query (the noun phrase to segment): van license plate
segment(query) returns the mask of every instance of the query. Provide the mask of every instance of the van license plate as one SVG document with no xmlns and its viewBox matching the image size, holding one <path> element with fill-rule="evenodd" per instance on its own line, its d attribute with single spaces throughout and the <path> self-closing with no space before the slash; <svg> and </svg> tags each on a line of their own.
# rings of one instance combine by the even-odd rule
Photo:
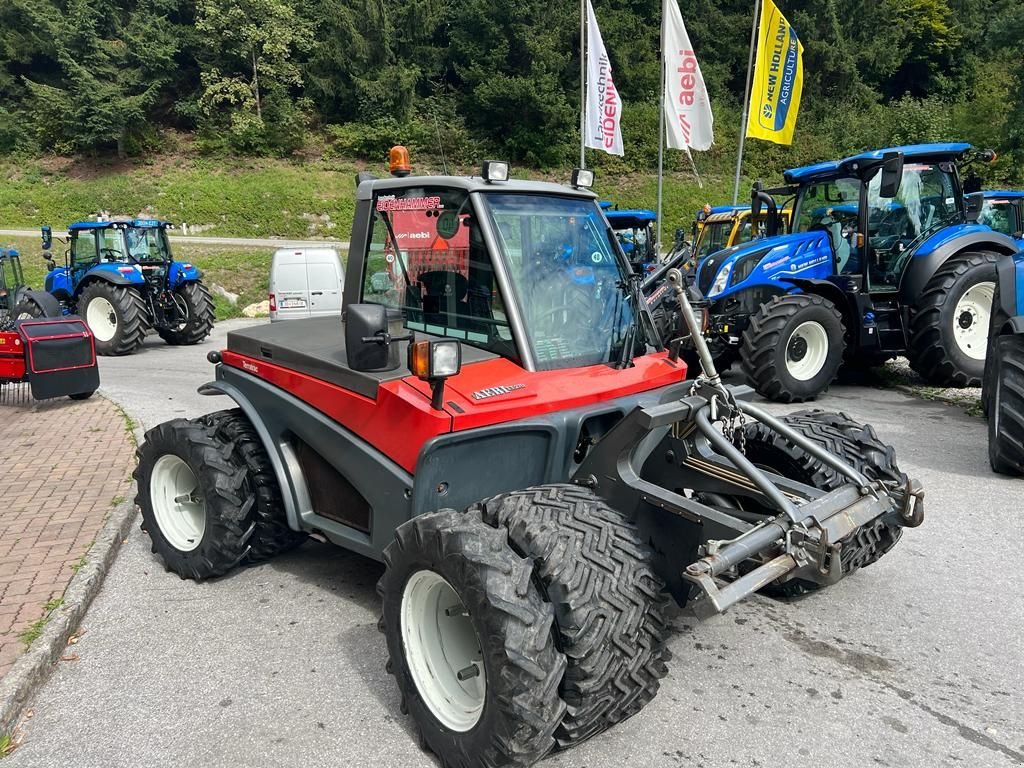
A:
<svg viewBox="0 0 1024 768">
<path fill-rule="evenodd" d="M 285 309 L 298 308 L 302 308 L 306 306 L 306 303 L 304 299 L 283 299 L 280 304 L 281 308 Z"/>
</svg>

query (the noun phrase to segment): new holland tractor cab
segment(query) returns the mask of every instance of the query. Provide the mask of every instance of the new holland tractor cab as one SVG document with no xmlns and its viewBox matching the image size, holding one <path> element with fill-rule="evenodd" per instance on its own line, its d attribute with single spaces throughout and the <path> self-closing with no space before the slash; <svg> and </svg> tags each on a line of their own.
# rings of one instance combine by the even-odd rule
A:
<svg viewBox="0 0 1024 768">
<path fill-rule="evenodd" d="M 610 204 L 602 203 L 607 218 L 619 241 L 621 247 L 635 272 L 644 274 L 656 268 L 659 261 L 656 232 L 657 214 L 653 211 L 642 209 L 620 209 Z"/>
<path fill-rule="evenodd" d="M 978 222 L 1014 239 L 1020 248 L 1024 250 L 1024 191 L 1001 191 L 987 190 L 982 193 L 983 204 Z"/>
<path fill-rule="evenodd" d="M 528 766 L 555 748 L 567 748 L 636 713 L 652 699 L 666 670 L 665 591 L 711 615 L 762 589 L 788 595 L 829 585 L 882 557 L 923 515 L 922 490 L 897 469 L 893 449 L 845 415 L 815 411 L 774 419 L 722 385 L 704 346 L 705 374 L 698 376 L 660 346 L 636 276 L 589 188 L 510 180 L 506 163 L 487 162 L 480 177 L 365 178 L 358 184 L 342 318 L 312 318 L 231 331 L 225 350 L 209 353 L 216 378 L 199 391 L 229 396 L 238 407 L 191 420 L 175 419 L 149 430 L 139 452 L 137 501 L 155 553 L 183 579 L 215 577 L 293 546 L 310 533 L 384 563 L 381 627 L 402 701 L 424 743 L 444 766 Z M 566 241 L 577 255 L 613 264 L 615 294 L 598 299 L 563 266 Z M 439 255 L 414 260 L 401 235 L 425 225 Z M 698 327 L 676 271 L 669 274 L 691 331 Z"/>
<path fill-rule="evenodd" d="M 45 287 L 68 311 L 83 316 L 95 337 L 96 350 L 99 355 L 123 355 L 135 352 L 151 329 L 171 345 L 191 345 L 199 343 L 211 332 L 214 319 L 213 302 L 197 268 L 191 263 L 174 261 L 166 232 L 172 225 L 165 221 L 132 219 L 120 220 L 103 220 L 72 223 L 63 266 L 57 266 L 51 252 L 53 238 L 50 226 L 42 227 L 42 246 L 49 270 Z"/>
<path fill-rule="evenodd" d="M 18 250 L 11 248 L 0 248 L 0 331 L 11 331 L 17 320 L 56 316 L 60 314 L 60 304 L 51 296 L 43 291 L 35 291 L 26 286 Z"/>
<path fill-rule="evenodd" d="M 958 167 L 994 157 L 992 152 L 973 152 L 967 143 L 947 143 L 895 147 L 785 171 L 786 188 L 766 191 L 755 185 L 751 206 L 756 217 L 766 208 L 770 235 L 778 231 L 777 206 L 771 194 L 793 197 L 792 233 L 728 248 L 707 258 L 699 267 L 697 285 L 710 304 L 709 334 L 714 342 L 738 350 L 747 380 L 763 397 L 784 402 L 812 400 L 830 384 L 844 360 L 852 367 L 875 365 L 902 354 L 927 383 L 938 386 L 977 386 L 982 376 L 997 257 L 1019 250 L 1011 238 L 977 222 L 982 209 L 980 195 L 963 196 Z"/>
</svg>

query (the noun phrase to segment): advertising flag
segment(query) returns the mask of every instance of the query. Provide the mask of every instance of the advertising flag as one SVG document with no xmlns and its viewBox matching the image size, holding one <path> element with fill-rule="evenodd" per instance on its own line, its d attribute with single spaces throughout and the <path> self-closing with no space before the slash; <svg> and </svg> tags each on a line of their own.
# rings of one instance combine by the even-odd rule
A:
<svg viewBox="0 0 1024 768">
<path fill-rule="evenodd" d="M 792 143 L 802 91 L 803 70 L 802 59 L 803 48 L 796 31 L 771 0 L 763 0 L 758 37 L 757 56 L 751 90 L 746 136 L 787 145 Z"/>
<path fill-rule="evenodd" d="M 666 143 L 669 148 L 707 150 L 713 145 L 713 115 L 706 87 L 676 0 L 663 0 L 662 50 L 665 68 L 664 118 L 666 122 Z"/>
<path fill-rule="evenodd" d="M 613 80 L 611 66 L 598 26 L 591 2 L 587 0 L 587 58 L 586 131 L 585 146 L 620 156 L 624 155 L 621 131 L 622 104 Z"/>
</svg>

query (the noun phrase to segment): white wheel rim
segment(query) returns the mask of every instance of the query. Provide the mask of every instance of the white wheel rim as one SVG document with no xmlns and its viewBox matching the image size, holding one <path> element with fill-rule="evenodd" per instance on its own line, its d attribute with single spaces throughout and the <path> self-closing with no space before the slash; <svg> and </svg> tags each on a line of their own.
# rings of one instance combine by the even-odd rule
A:
<svg viewBox="0 0 1024 768">
<path fill-rule="evenodd" d="M 955 342 L 962 353 L 974 360 L 981 361 L 985 359 L 988 333 L 995 286 L 994 282 L 980 282 L 968 288 L 957 303 L 953 317 L 953 333 Z"/>
<path fill-rule="evenodd" d="M 469 615 L 457 593 L 445 579 L 433 571 L 421 570 L 413 574 L 406 583 L 401 601 L 401 629 L 407 664 L 419 693 L 433 715 L 448 729 L 458 732 L 468 731 L 476 725 L 482 713 L 486 690 L 486 678 L 482 660 L 481 645 Z"/>
<path fill-rule="evenodd" d="M 827 331 L 821 324 L 815 321 L 807 321 L 798 326 L 787 341 L 785 350 L 787 371 L 795 380 L 806 381 L 815 377 L 823 368 L 829 352 L 829 343 Z"/>
<path fill-rule="evenodd" d="M 165 454 L 154 464 L 150 482 L 150 497 L 153 513 L 162 535 L 175 549 L 187 553 L 198 547 L 204 535 L 206 523 L 205 502 L 198 492 L 198 482 L 194 473 L 185 461 L 173 454 Z"/>
<path fill-rule="evenodd" d="M 97 295 L 89 303 L 86 310 L 86 321 L 95 338 L 100 341 L 107 342 L 113 338 L 117 329 L 117 317 L 113 306 L 110 301 L 103 297 Z"/>
</svg>

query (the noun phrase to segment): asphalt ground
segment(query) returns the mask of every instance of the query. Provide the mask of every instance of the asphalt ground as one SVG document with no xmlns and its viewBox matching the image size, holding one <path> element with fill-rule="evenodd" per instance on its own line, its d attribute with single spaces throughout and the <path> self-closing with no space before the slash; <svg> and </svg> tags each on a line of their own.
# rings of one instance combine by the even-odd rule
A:
<svg viewBox="0 0 1024 768">
<path fill-rule="evenodd" d="M 927 518 L 883 560 L 823 592 L 786 604 L 757 596 L 702 624 L 688 610 L 673 611 L 670 673 L 655 701 L 640 714 L 575 749 L 547 758 L 542 766 L 661 766 L 913 767 L 964 766 L 991 768 L 1024 764 L 1024 546 L 1021 541 L 1021 490 L 1024 482 L 997 477 L 987 468 L 985 423 L 954 406 L 919 400 L 892 390 L 836 386 L 816 406 L 843 410 L 874 425 L 897 449 L 901 466 L 927 488 Z M 79 661 L 63 662 L 37 698 L 20 747 L 4 760 L 4 767 L 136 768 L 317 766 L 432 766 L 433 758 L 418 748 L 410 719 L 400 714 L 397 688 L 384 670 L 386 656 L 374 587 L 381 565 L 313 540 L 274 562 L 202 584 L 179 580 L 150 553 L 147 539 L 135 526 L 84 622 L 85 633 L 75 648 Z M 133 357 L 102 360 L 103 390 L 148 428 L 166 418 L 195 415 L 231 404 L 193 392 L 212 375 L 204 354 L 219 346 L 216 339 L 197 348 L 170 348 L 155 340 Z M 218 325 L 217 334 L 240 323 Z"/>
</svg>

